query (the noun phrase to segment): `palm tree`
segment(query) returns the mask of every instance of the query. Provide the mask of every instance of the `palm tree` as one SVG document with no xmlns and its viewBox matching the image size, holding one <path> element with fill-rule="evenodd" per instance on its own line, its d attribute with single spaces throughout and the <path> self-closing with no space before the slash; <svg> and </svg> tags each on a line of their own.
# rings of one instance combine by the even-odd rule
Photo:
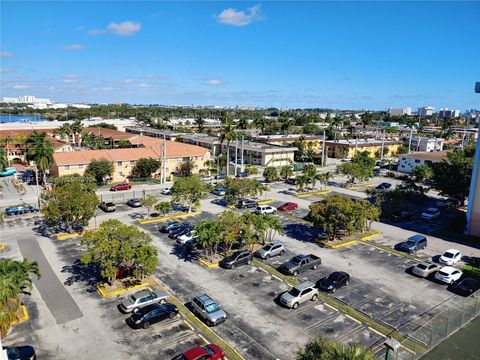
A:
<svg viewBox="0 0 480 360">
<path fill-rule="evenodd" d="M 37 167 L 42 173 L 44 177 L 44 182 L 46 182 L 46 171 L 52 167 L 54 163 L 53 155 L 54 149 L 52 143 L 46 139 L 46 133 L 39 133 L 34 130 L 29 138 L 28 137 L 26 142 L 28 146 L 27 151 L 27 159 L 30 161 L 34 161 Z"/>
<path fill-rule="evenodd" d="M 314 337 L 305 346 L 297 352 L 296 360 L 317 360 L 321 359 L 350 360 L 372 360 L 376 359 L 375 354 L 369 349 L 357 343 L 352 343 L 344 345 L 332 339 L 324 337 Z"/>
<path fill-rule="evenodd" d="M 305 176 L 302 176 L 300 175 L 296 177 L 296 185 L 299 191 L 302 192 L 307 182 L 307 180 Z"/>
<path fill-rule="evenodd" d="M 7 157 L 7 153 L 4 148 L 0 147 L 0 171 L 2 171 L 7 167 L 9 166 L 9 162 Z"/>
<path fill-rule="evenodd" d="M 204 131 L 205 120 L 203 118 L 202 114 L 199 113 L 195 118 L 195 122 L 197 126 L 197 130 L 199 133 L 203 133 Z"/>
<path fill-rule="evenodd" d="M 237 126 L 238 129 L 244 130 L 248 129 L 249 125 L 249 123 L 246 117 L 245 116 L 241 116 L 238 121 Z"/>
<path fill-rule="evenodd" d="M 13 142 L 13 138 L 9 136 L 6 137 L 1 139 L 1 145 L 5 147 L 5 158 L 7 162 L 7 165 L 5 166 L 9 166 L 10 164 L 10 159 L 9 161 L 10 153 L 10 146 Z"/>
<path fill-rule="evenodd" d="M 81 145 L 82 138 L 82 134 L 83 128 L 82 124 L 80 120 L 76 120 L 71 124 L 70 125 L 70 130 L 73 137 L 73 144 L 79 146 Z M 76 140 L 78 136 L 78 143 L 76 143 Z"/>
<path fill-rule="evenodd" d="M 259 129 L 261 129 L 261 131 L 262 135 L 265 131 L 267 124 L 266 120 L 264 116 L 257 116 L 259 117 L 255 117 L 254 122 L 253 122 L 255 127 Z"/>
<path fill-rule="evenodd" d="M 225 140 L 227 143 L 227 168 L 226 173 L 227 177 L 229 176 L 230 158 L 230 142 L 236 139 L 236 133 L 234 127 L 233 120 L 228 115 L 227 117 L 224 124 L 222 125 L 220 139 L 222 145 Z"/>
<path fill-rule="evenodd" d="M 288 178 L 292 176 L 293 176 L 293 170 L 291 166 L 289 165 L 285 165 L 281 167 L 280 172 L 280 176 L 286 180 Z"/>
<path fill-rule="evenodd" d="M 288 118 L 284 120 L 281 125 L 281 129 L 284 133 L 284 134 L 288 135 L 291 129 L 294 125 L 295 123 L 293 119 Z"/>
<path fill-rule="evenodd" d="M 64 141 L 68 142 L 70 145 L 71 141 L 70 142 L 71 138 L 70 137 L 72 133 L 72 131 L 69 123 L 63 123 L 59 128 L 57 128 L 54 130 L 54 134 L 59 135 L 61 140 Z"/>
</svg>

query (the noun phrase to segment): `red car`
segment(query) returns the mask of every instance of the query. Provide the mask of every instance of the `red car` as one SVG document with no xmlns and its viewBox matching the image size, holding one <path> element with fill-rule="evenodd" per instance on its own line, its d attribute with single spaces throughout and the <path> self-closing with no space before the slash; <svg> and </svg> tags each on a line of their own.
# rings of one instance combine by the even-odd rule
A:
<svg viewBox="0 0 480 360">
<path fill-rule="evenodd" d="M 277 208 L 278 211 L 282 211 L 286 212 L 288 211 L 292 211 L 298 208 L 298 204 L 291 202 L 287 202 Z"/>
<path fill-rule="evenodd" d="M 116 185 L 111 187 L 110 190 L 111 191 L 116 191 L 129 190 L 133 187 L 131 185 L 127 183 L 123 183 L 123 184 Z"/>
<path fill-rule="evenodd" d="M 188 350 L 182 354 L 175 357 L 171 360 L 224 360 L 225 355 L 222 349 L 217 345 L 213 344 L 209 344 L 203 347 L 198 345 Z"/>
</svg>

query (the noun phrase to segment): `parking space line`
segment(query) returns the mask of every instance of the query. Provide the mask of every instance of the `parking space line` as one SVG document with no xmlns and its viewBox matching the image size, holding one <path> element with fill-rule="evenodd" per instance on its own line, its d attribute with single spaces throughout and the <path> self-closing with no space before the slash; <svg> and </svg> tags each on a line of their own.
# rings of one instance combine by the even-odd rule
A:
<svg viewBox="0 0 480 360">
<path fill-rule="evenodd" d="M 338 340 L 341 340 L 346 339 L 350 337 L 354 334 L 358 332 L 359 330 L 363 328 L 363 325 L 361 324 L 355 327 L 351 330 L 344 334 L 338 337 Z"/>
<path fill-rule="evenodd" d="M 158 330 L 162 330 L 177 322 L 178 322 L 178 318 L 174 318 L 176 319 L 173 319 L 158 325 L 156 325 L 152 328 L 146 329 L 140 329 L 136 331 L 133 332 L 132 336 L 134 337 L 145 334 L 146 333 L 151 333 L 152 335 Z M 151 331 L 154 330 L 154 332 Z"/>
<path fill-rule="evenodd" d="M 210 343 L 209 342 L 203 335 L 199 334 L 198 335 L 205 343 L 206 344 Z"/>
<path fill-rule="evenodd" d="M 333 306 L 328 304 L 329 303 L 324 303 L 324 305 L 330 308 L 336 312 L 340 311 L 338 310 L 340 309 L 338 309 Z"/>
<path fill-rule="evenodd" d="M 386 338 L 387 336 L 384 334 L 373 328 L 369 326 L 368 325 L 368 330 L 377 334 L 381 336 Z"/>
<path fill-rule="evenodd" d="M 347 314 L 344 314 L 344 316 L 353 321 L 357 323 L 358 324 L 362 324 L 360 321 Z"/>
<path fill-rule="evenodd" d="M 185 335 L 179 336 L 168 341 L 164 343 L 158 344 L 159 345 L 149 349 L 151 351 L 159 350 L 163 348 L 165 348 L 173 344 L 177 344 L 184 340 L 188 339 L 193 336 L 194 336 L 198 335 L 194 333 L 186 333 Z"/>
<path fill-rule="evenodd" d="M 333 313 L 333 314 L 324 319 L 318 321 L 306 327 L 305 330 L 310 330 L 320 325 L 321 325 L 326 322 L 333 319 L 334 318 L 338 315 L 337 313 Z"/>
<path fill-rule="evenodd" d="M 296 316 L 300 313 L 313 308 L 318 305 L 317 301 L 311 301 L 311 303 L 305 306 L 300 307 L 295 310 L 291 309 L 292 310 L 288 313 L 282 316 L 283 319 L 288 319 L 292 317 Z"/>
<path fill-rule="evenodd" d="M 191 330 L 195 332 L 195 330 L 191 324 L 187 321 L 184 319 L 181 320 L 191 329 Z"/>
</svg>

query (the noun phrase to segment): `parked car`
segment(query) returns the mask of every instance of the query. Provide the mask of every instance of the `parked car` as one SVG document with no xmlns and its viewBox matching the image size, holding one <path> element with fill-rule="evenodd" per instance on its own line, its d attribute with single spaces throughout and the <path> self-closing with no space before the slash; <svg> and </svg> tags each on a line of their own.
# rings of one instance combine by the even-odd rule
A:
<svg viewBox="0 0 480 360">
<path fill-rule="evenodd" d="M 463 273 L 462 271 L 454 267 L 450 266 L 447 266 L 443 267 L 435 273 L 435 279 L 448 284 L 451 284 L 456 281 L 459 280 Z"/>
<path fill-rule="evenodd" d="M 240 172 L 235 176 L 238 178 L 244 178 L 249 177 L 249 173 L 247 172 Z"/>
<path fill-rule="evenodd" d="M 388 189 L 391 188 L 392 184 L 387 182 L 384 182 L 380 184 L 375 188 L 382 190 Z"/>
<path fill-rule="evenodd" d="M 247 208 L 253 208 L 257 207 L 257 202 L 253 200 L 249 199 L 242 199 L 244 200 L 239 200 L 237 204 L 237 207 L 242 209 Z"/>
<path fill-rule="evenodd" d="M 172 230 L 179 227 L 182 224 L 176 221 L 170 220 L 165 223 L 159 228 L 160 232 L 164 233 L 168 233 Z"/>
<path fill-rule="evenodd" d="M 17 171 L 15 167 L 7 167 L 2 171 L 0 173 L 0 177 L 3 177 L 12 175 L 16 173 Z"/>
<path fill-rule="evenodd" d="M 440 216 L 440 210 L 437 208 L 432 208 L 434 207 L 426 209 L 424 212 L 421 213 L 420 218 L 423 220 L 432 220 Z"/>
<path fill-rule="evenodd" d="M 132 185 L 128 183 L 123 183 L 111 187 L 110 190 L 111 191 L 117 191 L 130 190 L 132 187 Z"/>
<path fill-rule="evenodd" d="M 249 250 L 238 250 L 225 257 L 220 261 L 219 265 L 224 268 L 231 269 L 233 269 L 238 266 L 248 264 L 246 265 L 250 265 L 252 262 L 252 252 Z"/>
<path fill-rule="evenodd" d="M 276 213 L 277 209 L 275 207 L 268 205 L 260 205 L 256 207 L 255 213 L 260 214 L 272 214 Z"/>
<path fill-rule="evenodd" d="M 132 314 L 127 320 L 128 324 L 135 328 L 142 328 L 147 329 L 150 325 L 161 321 L 167 319 L 172 319 L 176 317 L 178 313 L 178 309 L 174 304 L 168 303 L 161 304 L 155 303 L 140 309 Z"/>
<path fill-rule="evenodd" d="M 169 237 L 172 239 L 176 239 L 181 236 L 193 230 L 193 228 L 191 225 L 187 224 L 181 224 L 181 226 L 171 231 L 170 230 Z"/>
<path fill-rule="evenodd" d="M 296 185 L 297 183 L 297 179 L 294 177 L 292 177 L 287 179 L 284 181 L 288 184 L 292 185 Z"/>
<path fill-rule="evenodd" d="M 459 204 L 458 200 L 452 199 L 440 199 L 442 200 L 438 200 L 435 205 L 438 208 L 442 208 L 449 207 L 458 206 Z"/>
<path fill-rule="evenodd" d="M 455 264 L 461 260 L 461 256 L 462 256 L 460 251 L 453 249 L 449 249 L 442 254 L 439 259 L 439 262 L 446 265 L 450 266 Z"/>
<path fill-rule="evenodd" d="M 39 211 L 38 209 L 28 205 L 23 205 L 25 206 L 17 206 L 6 208 L 5 211 L 6 215 L 10 216 L 11 215 L 18 215 L 30 213 L 34 213 Z"/>
<path fill-rule="evenodd" d="M 155 303 L 161 303 L 165 302 L 168 296 L 167 292 L 159 291 L 155 291 L 143 290 L 135 293 L 136 294 L 131 295 L 121 302 L 120 309 L 124 312 L 128 313 L 152 304 Z"/>
<path fill-rule="evenodd" d="M 99 206 L 99 208 L 103 210 L 105 212 L 115 212 L 116 210 L 116 205 L 112 202 L 101 202 Z"/>
<path fill-rule="evenodd" d="M 440 265 L 427 261 L 425 261 L 418 264 L 412 268 L 412 273 L 417 276 L 425 278 L 429 276 L 431 274 L 439 270 L 441 267 Z"/>
<path fill-rule="evenodd" d="M 198 237 L 198 236 L 195 231 L 196 230 L 191 230 L 177 237 L 177 243 L 181 244 L 185 244 L 188 241 L 199 238 Z"/>
<path fill-rule="evenodd" d="M 227 315 L 223 309 L 209 296 L 205 294 L 199 294 L 193 298 L 192 303 L 192 308 L 195 315 L 203 320 L 210 326 L 217 325 L 227 320 Z"/>
<path fill-rule="evenodd" d="M 256 255 L 261 258 L 265 259 L 269 259 L 270 257 L 279 255 L 282 256 L 285 252 L 285 248 L 284 243 L 278 240 L 274 240 L 256 251 Z"/>
<path fill-rule="evenodd" d="M 278 211 L 282 211 L 284 212 L 296 210 L 298 208 L 298 204 L 291 202 L 287 202 L 281 205 L 277 208 Z"/>
<path fill-rule="evenodd" d="M 137 208 L 142 206 L 141 203 L 140 199 L 136 198 L 131 198 L 133 199 L 130 199 L 125 203 L 129 206 L 133 208 Z"/>
<path fill-rule="evenodd" d="M 400 222 L 406 221 L 412 218 L 415 213 L 416 212 L 410 211 L 403 211 L 399 212 L 392 214 L 392 220 Z"/>
<path fill-rule="evenodd" d="M 281 265 L 280 270 L 285 273 L 295 276 L 302 272 L 303 272 L 309 269 L 316 269 L 321 264 L 321 260 L 318 256 L 311 254 L 307 255 L 298 255 L 289 260 Z"/>
<path fill-rule="evenodd" d="M 217 180 L 222 180 L 226 178 L 226 174 L 224 173 L 220 173 L 216 175 L 215 178 Z"/>
<path fill-rule="evenodd" d="M 205 175 L 206 176 L 202 176 L 201 179 L 202 181 L 209 182 L 215 179 L 211 176 Z"/>
<path fill-rule="evenodd" d="M 286 307 L 296 309 L 301 304 L 309 300 L 316 301 L 319 295 L 318 290 L 315 286 L 315 284 L 309 281 L 306 281 L 294 287 L 287 292 L 283 293 L 280 298 L 280 303 Z"/>
<path fill-rule="evenodd" d="M 9 347 L 3 347 L 4 359 L 7 360 L 36 360 L 36 354 L 34 349 L 32 346 L 24 345 L 25 346 Z"/>
<path fill-rule="evenodd" d="M 464 296 L 468 296 L 474 293 L 480 289 L 480 281 L 477 279 L 469 277 L 465 278 L 452 284 L 450 288 L 450 290 L 460 295 Z"/>
<path fill-rule="evenodd" d="M 427 247 L 427 239 L 424 235 L 420 235 L 418 234 L 408 238 L 407 240 L 399 244 L 397 247 L 399 250 L 411 253 L 414 253 Z"/>
<path fill-rule="evenodd" d="M 166 195 L 171 195 L 172 193 L 172 188 L 165 188 L 161 190 L 161 194 Z"/>
<path fill-rule="evenodd" d="M 217 345 L 213 344 L 209 344 L 204 346 L 197 345 L 188 350 L 181 354 L 173 358 L 172 360 L 224 360 L 225 354 L 222 348 Z"/>
<path fill-rule="evenodd" d="M 329 276 L 322 279 L 318 281 L 318 287 L 324 291 L 333 293 L 340 288 L 349 284 L 350 279 L 350 275 L 345 272 L 341 272 L 332 272 Z"/>
<path fill-rule="evenodd" d="M 219 196 L 225 196 L 226 192 L 224 188 L 216 188 L 211 191 L 212 193 L 213 194 Z"/>
</svg>

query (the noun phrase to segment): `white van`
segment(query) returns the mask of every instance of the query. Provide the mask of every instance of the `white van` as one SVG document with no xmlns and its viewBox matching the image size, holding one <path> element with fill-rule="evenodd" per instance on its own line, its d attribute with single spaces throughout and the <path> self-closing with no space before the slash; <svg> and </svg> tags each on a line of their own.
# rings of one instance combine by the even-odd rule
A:
<svg viewBox="0 0 480 360">
<path fill-rule="evenodd" d="M 255 211 L 258 214 L 271 214 L 276 213 L 277 209 L 276 208 L 269 205 L 258 205 Z"/>
</svg>

